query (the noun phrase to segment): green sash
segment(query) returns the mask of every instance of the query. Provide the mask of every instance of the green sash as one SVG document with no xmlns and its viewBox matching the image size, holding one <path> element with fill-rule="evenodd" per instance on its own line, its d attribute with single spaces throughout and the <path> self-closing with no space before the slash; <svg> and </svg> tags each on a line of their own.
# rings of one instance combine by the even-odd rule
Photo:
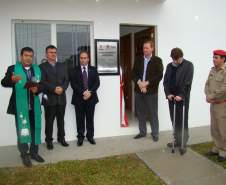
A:
<svg viewBox="0 0 226 185">
<path fill-rule="evenodd" d="M 29 114 L 28 95 L 28 91 L 24 87 L 27 81 L 27 77 L 25 73 L 21 62 L 17 62 L 15 66 L 14 73 L 14 75 L 18 75 L 22 77 L 22 79 L 15 85 L 16 95 L 16 106 L 18 130 L 18 134 L 19 142 L 22 143 L 31 143 L 31 138 L 30 125 Z M 34 95 L 34 106 L 35 126 L 35 144 L 40 144 L 41 142 L 41 109 L 39 97 L 38 95 Z M 41 73 L 40 69 L 37 64 L 32 64 L 32 67 L 34 71 L 35 79 L 38 81 L 42 80 L 41 79 Z"/>
</svg>

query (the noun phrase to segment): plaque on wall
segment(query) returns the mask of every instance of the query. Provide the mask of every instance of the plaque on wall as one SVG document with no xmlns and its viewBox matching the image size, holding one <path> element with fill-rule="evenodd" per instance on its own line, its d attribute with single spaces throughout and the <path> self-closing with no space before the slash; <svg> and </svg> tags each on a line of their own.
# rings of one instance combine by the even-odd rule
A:
<svg viewBox="0 0 226 185">
<path fill-rule="evenodd" d="M 95 61 L 97 70 L 100 75 L 119 75 L 119 44 L 118 40 L 99 39 L 96 39 L 95 42 Z"/>
</svg>

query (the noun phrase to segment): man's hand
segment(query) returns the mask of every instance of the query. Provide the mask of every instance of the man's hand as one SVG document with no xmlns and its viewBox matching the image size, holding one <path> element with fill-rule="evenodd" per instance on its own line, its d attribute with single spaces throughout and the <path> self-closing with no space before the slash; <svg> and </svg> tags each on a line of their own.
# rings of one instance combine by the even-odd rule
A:
<svg viewBox="0 0 226 185">
<path fill-rule="evenodd" d="M 22 77 L 18 75 L 14 75 L 14 73 L 11 77 L 11 80 L 16 83 L 22 79 Z"/>
<path fill-rule="evenodd" d="M 138 80 L 138 82 L 137 83 L 141 91 L 142 88 L 148 88 L 146 87 L 150 84 L 149 83 L 148 81 L 144 81 Z"/>
<path fill-rule="evenodd" d="M 175 96 L 170 94 L 170 95 L 167 96 L 167 99 L 171 101 L 173 100 Z"/>
<path fill-rule="evenodd" d="M 58 95 L 61 95 L 63 92 L 63 88 L 59 86 L 58 85 L 55 89 L 55 93 Z"/>
<path fill-rule="evenodd" d="M 28 89 L 34 94 L 36 94 L 38 92 L 38 88 L 36 87 L 32 87 Z"/>
<path fill-rule="evenodd" d="M 182 101 L 182 97 L 178 96 L 174 96 L 176 97 L 174 98 L 177 102 Z"/>
<path fill-rule="evenodd" d="M 147 93 L 147 88 L 145 87 L 141 89 L 141 92 L 145 94 Z"/>
<path fill-rule="evenodd" d="M 91 91 L 87 90 L 83 92 L 83 98 L 84 100 L 88 100 L 91 96 Z"/>
</svg>

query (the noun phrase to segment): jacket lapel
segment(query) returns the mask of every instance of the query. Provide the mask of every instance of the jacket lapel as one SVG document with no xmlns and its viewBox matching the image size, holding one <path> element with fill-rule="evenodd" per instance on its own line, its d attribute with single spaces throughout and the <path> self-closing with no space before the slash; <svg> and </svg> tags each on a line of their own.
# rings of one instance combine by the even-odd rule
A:
<svg viewBox="0 0 226 185">
<path fill-rule="evenodd" d="M 91 81 L 92 77 L 91 79 L 92 72 L 90 66 L 88 64 L 88 87 L 92 86 L 91 85 Z"/>
<path fill-rule="evenodd" d="M 48 61 L 47 64 L 49 70 L 48 71 L 53 74 L 56 75 L 57 64 L 55 64 L 55 70 L 54 68 Z"/>
</svg>

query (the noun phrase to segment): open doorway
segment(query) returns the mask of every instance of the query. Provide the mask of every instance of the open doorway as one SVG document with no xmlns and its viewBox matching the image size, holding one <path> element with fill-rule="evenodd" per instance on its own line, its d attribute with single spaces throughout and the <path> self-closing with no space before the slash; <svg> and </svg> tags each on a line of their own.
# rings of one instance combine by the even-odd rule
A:
<svg viewBox="0 0 226 185">
<path fill-rule="evenodd" d="M 120 63 L 121 71 L 123 82 L 123 87 L 125 104 L 125 108 L 126 114 L 128 118 L 129 125 L 133 124 L 135 119 L 134 113 L 135 111 L 134 94 L 134 90 L 133 92 L 134 85 L 132 81 L 132 70 L 135 58 L 143 55 L 143 42 L 146 40 L 152 40 L 154 44 L 156 40 L 156 26 L 136 25 L 120 24 Z M 155 45 L 153 55 L 157 54 L 156 53 L 156 47 Z"/>
</svg>

